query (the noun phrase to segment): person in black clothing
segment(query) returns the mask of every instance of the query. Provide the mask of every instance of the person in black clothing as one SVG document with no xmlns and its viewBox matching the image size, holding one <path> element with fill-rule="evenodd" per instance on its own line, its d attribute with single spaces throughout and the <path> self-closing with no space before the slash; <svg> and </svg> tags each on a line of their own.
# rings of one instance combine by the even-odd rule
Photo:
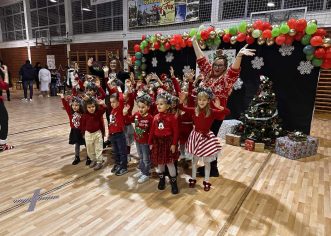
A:
<svg viewBox="0 0 331 236">
<path fill-rule="evenodd" d="M 26 62 L 21 68 L 19 72 L 19 75 L 22 76 L 22 80 L 24 93 L 24 98 L 21 100 L 26 101 L 28 101 L 27 96 L 27 89 L 29 85 L 30 95 L 30 101 L 32 101 L 33 93 L 33 83 L 35 79 L 35 70 L 32 66 L 29 60 L 26 60 Z"/>
<path fill-rule="evenodd" d="M 38 61 L 35 65 L 34 70 L 35 68 L 35 80 L 37 88 L 39 91 L 39 87 L 40 83 L 38 75 L 39 75 L 39 72 L 42 67 L 41 68 L 41 63 L 39 62 Z"/>
</svg>

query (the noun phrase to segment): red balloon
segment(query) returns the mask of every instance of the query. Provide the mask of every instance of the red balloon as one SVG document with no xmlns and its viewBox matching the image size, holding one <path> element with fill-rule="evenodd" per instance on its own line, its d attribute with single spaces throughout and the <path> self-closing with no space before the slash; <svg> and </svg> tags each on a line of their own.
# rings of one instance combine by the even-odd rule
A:
<svg viewBox="0 0 331 236">
<path fill-rule="evenodd" d="M 268 22 L 263 22 L 262 26 L 263 30 L 269 30 L 267 29 L 272 30 L 272 27 L 270 23 Z"/>
<path fill-rule="evenodd" d="M 223 36 L 223 40 L 225 43 L 229 43 L 230 41 L 231 35 L 230 34 L 226 34 Z"/>
<path fill-rule="evenodd" d="M 207 40 L 209 38 L 210 32 L 207 30 L 203 30 L 201 33 L 201 37 L 203 40 Z"/>
<path fill-rule="evenodd" d="M 192 41 L 189 37 L 189 39 L 187 39 L 186 43 L 188 47 L 192 47 Z"/>
<path fill-rule="evenodd" d="M 148 54 L 149 52 L 149 48 L 147 47 L 143 50 L 143 54 Z"/>
<path fill-rule="evenodd" d="M 317 29 L 317 31 L 312 35 L 315 36 L 321 36 L 322 38 L 326 36 L 327 33 L 325 29 L 322 29 L 321 28 Z"/>
<path fill-rule="evenodd" d="M 324 49 L 323 48 L 319 48 L 315 50 L 314 55 L 316 58 L 320 59 L 325 57 L 326 53 Z"/>
<path fill-rule="evenodd" d="M 169 50 L 171 48 L 171 44 L 168 42 L 166 42 L 164 46 L 165 48 L 165 49 Z"/>
<path fill-rule="evenodd" d="M 299 31 L 295 34 L 294 39 L 297 41 L 301 41 L 301 40 L 304 35 L 304 33 L 300 31 Z"/>
<path fill-rule="evenodd" d="M 155 42 L 154 45 L 154 47 L 157 51 L 160 47 L 160 43 L 159 42 Z"/>
<path fill-rule="evenodd" d="M 176 47 L 175 47 L 177 51 L 181 50 L 181 46 L 180 45 L 176 45 Z"/>
<path fill-rule="evenodd" d="M 272 38 L 272 33 L 270 29 L 267 29 L 263 31 L 262 36 L 263 38 L 267 39 L 268 38 Z"/>
<path fill-rule="evenodd" d="M 180 44 L 181 47 L 184 48 L 186 47 L 186 43 L 183 39 L 182 42 Z"/>
<path fill-rule="evenodd" d="M 263 30 L 263 21 L 262 20 L 258 20 L 253 23 L 253 28 L 256 29 Z"/>
<path fill-rule="evenodd" d="M 294 40 L 292 36 L 286 35 L 285 36 L 285 42 L 283 42 L 287 45 L 291 45 L 292 44 Z"/>
<path fill-rule="evenodd" d="M 275 41 L 277 45 L 281 45 L 284 44 L 286 39 L 284 35 L 279 35 L 281 36 L 276 37 Z"/>
<path fill-rule="evenodd" d="M 326 49 L 325 52 L 325 58 L 327 59 L 331 59 L 331 47 L 330 47 Z"/>
<path fill-rule="evenodd" d="M 316 47 L 317 46 L 321 46 L 323 44 L 323 40 L 321 36 L 316 36 L 312 37 L 310 41 L 311 45 Z"/>
<path fill-rule="evenodd" d="M 287 23 L 287 24 L 290 28 L 291 29 L 296 29 L 297 25 L 297 23 L 296 19 L 292 18 L 288 20 Z"/>
<path fill-rule="evenodd" d="M 325 59 L 322 64 L 321 67 L 321 68 L 326 69 L 331 69 L 331 59 Z"/>
<path fill-rule="evenodd" d="M 171 38 L 170 41 L 170 43 L 172 46 L 176 44 L 176 42 L 175 38 Z"/>
<path fill-rule="evenodd" d="M 299 19 L 298 21 L 297 19 L 296 30 L 299 31 L 304 31 L 307 25 L 307 23 L 305 19 Z"/>
<path fill-rule="evenodd" d="M 211 26 L 210 25 L 207 29 L 208 32 L 210 33 L 210 32 L 215 30 L 215 28 Z"/>
<path fill-rule="evenodd" d="M 146 35 L 142 35 L 142 41 L 146 39 Z"/>
<path fill-rule="evenodd" d="M 246 37 L 246 34 L 242 33 L 239 33 L 237 36 L 237 40 L 238 42 L 242 42 L 245 41 Z"/>
<path fill-rule="evenodd" d="M 131 61 L 133 64 L 136 60 L 136 57 L 134 56 L 131 57 Z"/>
<path fill-rule="evenodd" d="M 256 40 L 252 37 L 248 35 L 247 34 L 246 39 L 247 44 L 253 44 L 255 41 Z"/>
<path fill-rule="evenodd" d="M 135 44 L 134 47 L 134 51 L 136 52 L 140 52 L 141 51 L 140 46 L 139 44 Z"/>
</svg>

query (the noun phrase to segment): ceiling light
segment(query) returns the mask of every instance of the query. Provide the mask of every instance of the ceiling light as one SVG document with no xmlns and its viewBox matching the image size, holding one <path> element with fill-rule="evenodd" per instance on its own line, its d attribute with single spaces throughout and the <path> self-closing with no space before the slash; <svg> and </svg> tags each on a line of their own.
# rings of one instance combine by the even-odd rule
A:
<svg viewBox="0 0 331 236">
<path fill-rule="evenodd" d="M 275 3 L 271 1 L 267 3 L 267 6 L 270 7 L 275 7 Z"/>
<path fill-rule="evenodd" d="M 57 0 L 48 0 L 53 3 L 57 3 Z"/>
<path fill-rule="evenodd" d="M 85 11 L 92 11 L 92 10 L 86 7 L 83 7 L 82 10 Z"/>
</svg>

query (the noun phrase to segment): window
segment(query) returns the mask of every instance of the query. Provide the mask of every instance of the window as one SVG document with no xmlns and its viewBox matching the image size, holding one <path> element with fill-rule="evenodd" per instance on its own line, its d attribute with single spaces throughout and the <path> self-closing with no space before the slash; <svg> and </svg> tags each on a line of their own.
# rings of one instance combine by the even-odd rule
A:
<svg viewBox="0 0 331 236">
<path fill-rule="evenodd" d="M 123 0 L 117 0 L 100 4 L 94 5 L 90 5 L 88 0 L 72 0 L 73 32 L 75 34 L 93 33 L 97 32 L 112 31 L 116 31 L 123 30 Z M 83 7 L 89 8 L 91 11 L 82 10 Z"/>
<path fill-rule="evenodd" d="M 2 34 L 2 40 L 5 41 L 24 40 L 25 38 L 26 40 L 24 15 L 23 2 L 18 2 L 18 3 L 10 5 L 0 8 L 0 19 Z"/>
<path fill-rule="evenodd" d="M 35 38 L 37 32 L 37 37 L 47 37 L 47 29 L 49 32 L 49 36 L 66 36 L 65 23 L 65 18 L 64 1 L 60 0 L 56 2 L 52 2 L 48 0 L 30 0 L 31 20 L 32 38 Z"/>
</svg>

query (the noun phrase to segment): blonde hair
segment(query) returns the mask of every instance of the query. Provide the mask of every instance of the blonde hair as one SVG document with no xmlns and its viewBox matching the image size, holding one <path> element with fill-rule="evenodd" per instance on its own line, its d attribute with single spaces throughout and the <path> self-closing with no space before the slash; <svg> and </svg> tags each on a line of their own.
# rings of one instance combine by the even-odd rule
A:
<svg viewBox="0 0 331 236">
<path fill-rule="evenodd" d="M 201 109 L 200 108 L 198 104 L 198 99 L 202 97 L 204 97 L 208 99 L 209 101 L 210 99 L 208 93 L 204 92 L 206 91 L 202 91 L 198 93 L 197 96 L 195 112 L 196 117 L 197 116 L 199 116 L 200 112 L 205 111 L 206 117 L 210 116 L 211 112 L 210 104 L 208 102 L 205 108 L 203 110 Z"/>
</svg>

